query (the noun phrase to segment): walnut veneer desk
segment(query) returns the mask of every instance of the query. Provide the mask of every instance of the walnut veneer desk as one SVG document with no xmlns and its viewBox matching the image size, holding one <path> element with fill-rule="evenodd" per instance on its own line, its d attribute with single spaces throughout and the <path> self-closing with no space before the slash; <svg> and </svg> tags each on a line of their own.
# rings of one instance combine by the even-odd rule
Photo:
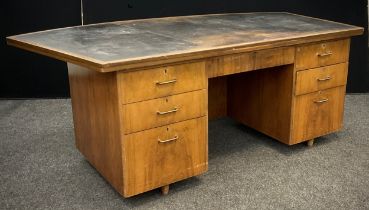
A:
<svg viewBox="0 0 369 210">
<path fill-rule="evenodd" d="M 127 197 L 160 187 L 165 195 L 169 189 L 169 184 L 208 171 L 208 119 L 227 115 L 288 145 L 308 141 L 312 144 L 312 139 L 341 129 L 342 125 L 344 100 L 349 57 L 350 36 L 363 34 L 363 28 L 287 13 L 251 13 L 178 17 L 125 21 L 73 27 L 7 37 L 8 44 L 68 62 L 69 77 L 77 148 L 120 194 Z"/>
</svg>

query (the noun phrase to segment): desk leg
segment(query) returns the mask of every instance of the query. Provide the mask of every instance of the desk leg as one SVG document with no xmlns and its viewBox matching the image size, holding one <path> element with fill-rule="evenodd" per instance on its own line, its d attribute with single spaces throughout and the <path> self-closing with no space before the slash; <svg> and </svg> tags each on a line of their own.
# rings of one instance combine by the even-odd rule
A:
<svg viewBox="0 0 369 210">
<path fill-rule="evenodd" d="M 312 147 L 314 143 L 314 139 L 311 139 L 307 141 L 307 145 L 310 147 Z"/>
<path fill-rule="evenodd" d="M 169 185 L 166 185 L 161 187 L 161 191 L 162 195 L 167 195 L 169 192 Z"/>
</svg>

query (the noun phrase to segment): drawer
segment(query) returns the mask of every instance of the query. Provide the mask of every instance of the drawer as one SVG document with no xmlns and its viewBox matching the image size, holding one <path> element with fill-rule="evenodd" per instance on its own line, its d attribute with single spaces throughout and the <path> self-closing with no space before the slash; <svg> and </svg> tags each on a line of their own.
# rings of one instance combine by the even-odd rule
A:
<svg viewBox="0 0 369 210">
<path fill-rule="evenodd" d="M 341 86 L 346 84 L 348 67 L 348 62 L 339 64 L 328 66 L 312 69 L 302 71 L 298 71 L 296 77 L 296 84 L 295 95 L 299 95 L 326 89 L 334 87 Z"/>
<path fill-rule="evenodd" d="M 301 70 L 329 65 L 345 62 L 348 62 L 350 42 L 348 38 L 347 40 L 331 41 L 325 42 L 317 44 L 308 45 L 297 47 L 296 52 L 296 61 L 295 66 L 297 70 Z"/>
<path fill-rule="evenodd" d="M 292 144 L 298 143 L 307 140 L 327 134 L 338 130 L 342 127 L 343 113 L 345 90 L 346 86 L 341 86 L 329 89 L 308 94 L 295 97 L 295 101 L 293 119 L 293 123 Z"/>
<path fill-rule="evenodd" d="M 128 104 L 123 106 L 123 128 L 125 134 L 144 130 L 169 124 L 207 115 L 207 93 L 205 89 L 202 90 L 196 91 L 170 96 L 151 100 L 142 102 Z"/>
<path fill-rule="evenodd" d="M 254 54 L 252 53 L 241 53 L 239 54 L 227 55 L 223 56 L 210 58 L 206 60 L 206 71 L 209 79 L 210 78 L 217 77 L 227 75 L 243 72 L 249 71 L 254 69 Z"/>
<path fill-rule="evenodd" d="M 256 52 L 255 59 L 255 69 L 259 69 L 272 67 L 290 64 L 294 63 L 295 53 L 295 48 L 293 47 L 286 47 L 284 48 L 279 48 L 264 50 Z"/>
<path fill-rule="evenodd" d="M 170 95 L 192 91 L 206 88 L 206 84 L 207 78 L 205 74 L 205 66 L 204 62 L 198 62 L 196 63 L 191 63 L 171 66 L 153 69 L 129 72 L 122 72 L 118 73 L 118 82 L 120 90 L 120 96 L 122 99 L 123 104 L 147 100 Z"/>
<path fill-rule="evenodd" d="M 123 158 L 125 174 L 124 179 L 125 196 L 130 196 L 169 184 L 182 179 L 201 174 L 207 170 L 208 161 L 207 134 L 207 117 L 198 118 L 186 121 L 131 134 L 125 136 L 122 142 L 124 154 Z"/>
</svg>

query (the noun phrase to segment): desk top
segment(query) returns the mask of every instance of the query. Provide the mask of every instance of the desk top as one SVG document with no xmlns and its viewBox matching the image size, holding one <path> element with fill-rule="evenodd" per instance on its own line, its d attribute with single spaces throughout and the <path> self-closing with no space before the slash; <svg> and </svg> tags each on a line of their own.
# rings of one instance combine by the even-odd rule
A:
<svg viewBox="0 0 369 210">
<path fill-rule="evenodd" d="M 314 18 L 287 13 L 239 13 L 235 14 L 224 14 L 189 16 L 122 21 L 71 27 L 7 37 L 8 44 L 38 53 L 91 68 L 98 71 L 105 72 L 133 68 L 138 68 L 152 65 L 196 59 L 241 52 L 284 46 L 328 39 L 341 38 L 362 34 L 364 28 Z"/>
</svg>

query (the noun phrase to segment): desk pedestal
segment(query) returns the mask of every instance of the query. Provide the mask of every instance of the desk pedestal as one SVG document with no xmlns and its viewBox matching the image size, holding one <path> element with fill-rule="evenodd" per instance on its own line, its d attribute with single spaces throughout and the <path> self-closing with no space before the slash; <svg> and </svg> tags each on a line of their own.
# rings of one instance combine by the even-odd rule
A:
<svg viewBox="0 0 369 210">
<path fill-rule="evenodd" d="M 153 189 L 161 187 L 163 194 L 167 194 L 171 183 L 204 173 L 208 168 L 208 118 L 212 119 L 222 116 L 229 116 L 288 145 L 300 143 L 338 130 L 342 128 L 343 109 L 348 63 L 349 40 L 345 39 L 258 51 L 241 53 L 149 68 L 105 73 L 100 73 L 68 63 L 76 141 L 76 146 L 90 162 L 111 184 L 122 196 L 129 197 Z"/>
</svg>

